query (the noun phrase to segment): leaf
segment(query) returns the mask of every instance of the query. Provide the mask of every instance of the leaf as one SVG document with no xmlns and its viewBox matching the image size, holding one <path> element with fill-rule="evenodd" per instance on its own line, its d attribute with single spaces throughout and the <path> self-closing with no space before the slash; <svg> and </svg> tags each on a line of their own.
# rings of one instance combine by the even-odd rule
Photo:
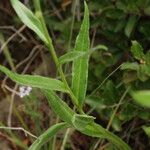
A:
<svg viewBox="0 0 150 150">
<path fill-rule="evenodd" d="M 90 56 L 94 51 L 99 50 L 103 50 L 107 51 L 109 49 L 104 45 L 96 45 L 98 46 L 94 47 L 89 51 L 85 52 L 80 51 L 76 51 L 74 50 L 63 55 L 59 58 L 59 64 L 61 65 L 67 62 L 74 61 L 79 58 L 81 58 L 82 60 L 83 56 L 89 55 Z"/>
<path fill-rule="evenodd" d="M 150 136 L 150 127 L 144 126 L 142 127 L 144 131 L 147 135 L 149 138 Z"/>
<path fill-rule="evenodd" d="M 131 94 L 134 100 L 139 104 L 145 107 L 146 107 L 150 108 L 150 91 L 148 90 L 144 90 L 146 91 L 140 91 L 132 92 Z"/>
<path fill-rule="evenodd" d="M 100 111 L 103 109 L 105 109 L 107 107 L 104 103 L 104 99 L 102 97 L 96 96 L 89 96 L 91 97 L 86 97 L 86 104 L 87 104 L 95 110 L 99 112 Z"/>
<path fill-rule="evenodd" d="M 43 89 L 55 90 L 58 91 L 67 92 L 67 90 L 63 82 L 60 81 L 55 79 L 44 77 L 36 75 L 20 75 L 16 73 L 11 72 L 10 70 L 5 67 L 0 65 L 0 71 L 2 71 L 4 73 L 11 79 L 19 84 L 29 86 L 38 88 Z"/>
<path fill-rule="evenodd" d="M 137 21 L 137 16 L 130 16 L 126 26 L 125 29 L 125 35 L 128 37 L 130 37 L 132 32 L 133 32 L 134 27 Z"/>
<path fill-rule="evenodd" d="M 86 114 L 83 115 L 75 114 L 72 119 L 72 122 L 75 128 L 79 129 L 77 130 L 82 130 L 88 125 L 94 122 L 95 117 L 86 115 Z"/>
<path fill-rule="evenodd" d="M 100 138 L 106 139 L 112 143 L 120 150 L 131 150 L 131 148 L 123 141 L 122 140 L 122 139 L 113 134 L 105 129 L 101 126 L 95 123 L 93 123 L 91 124 L 86 126 L 84 130 L 80 131 L 80 132 L 85 134 L 89 136 Z"/>
<path fill-rule="evenodd" d="M 99 50 L 103 50 L 107 51 L 108 49 L 109 48 L 104 45 L 100 44 L 96 46 L 91 49 L 91 51 Z"/>
<path fill-rule="evenodd" d="M 72 77 L 72 89 L 74 94 L 77 98 L 79 101 L 79 107 L 82 107 L 85 97 L 87 87 L 88 69 L 88 62 L 89 58 L 88 56 L 84 56 L 84 57 L 78 59 L 73 62 Z M 75 51 L 87 52 L 89 49 L 89 43 L 90 45 L 89 36 L 89 14 L 88 7 L 86 3 L 86 1 L 84 4 L 85 8 L 84 17 L 80 30 L 80 31 L 77 37 L 75 45 Z"/>
<path fill-rule="evenodd" d="M 137 80 L 137 72 L 131 71 L 127 72 L 129 71 L 127 71 L 123 73 L 123 82 L 126 84 L 130 83 L 136 80 Z"/>
<path fill-rule="evenodd" d="M 73 61 L 79 58 L 80 57 L 81 59 L 81 57 L 86 55 L 88 53 L 77 51 L 73 51 L 69 52 L 59 58 L 59 64 L 61 65 L 67 62 Z"/>
<path fill-rule="evenodd" d="M 120 69 L 123 70 L 133 70 L 138 71 L 139 69 L 139 64 L 138 63 L 134 63 L 126 62 L 122 64 Z"/>
<path fill-rule="evenodd" d="M 13 7 L 20 19 L 23 23 L 37 34 L 42 40 L 43 41 L 44 41 L 47 45 L 48 41 L 45 35 L 43 34 L 45 33 L 41 22 L 40 21 L 27 7 L 18 0 L 11 0 L 11 3 Z"/>
<path fill-rule="evenodd" d="M 47 90 L 42 90 L 42 91 L 46 97 L 48 101 L 49 104 L 53 110 L 60 118 L 62 120 L 70 124 L 72 124 L 72 121 L 71 120 L 73 116 L 75 113 L 69 106 L 68 108 L 68 105 L 59 98 L 53 91 Z"/>
<path fill-rule="evenodd" d="M 139 70 L 137 72 L 137 76 L 140 80 L 144 82 L 144 81 L 148 80 L 149 76 L 148 78 L 149 72 L 149 68 L 146 64 L 143 64 L 139 65 Z"/>
<path fill-rule="evenodd" d="M 36 141 L 34 141 L 34 143 L 30 146 L 28 150 L 39 150 L 44 143 L 45 143 L 52 137 L 60 130 L 68 127 L 68 124 L 66 123 L 60 123 L 56 124 L 52 126 L 41 135 L 38 137 Z"/>
<path fill-rule="evenodd" d="M 142 110 L 138 112 L 138 117 L 141 119 L 146 121 L 149 120 L 150 116 L 150 115 L 149 111 L 143 111 L 143 109 L 140 109 Z M 137 117 L 137 112 L 136 115 Z"/>
<path fill-rule="evenodd" d="M 101 126 L 95 123 L 93 123 L 93 119 L 89 115 L 89 119 L 87 116 L 87 120 L 88 124 L 83 127 L 85 128 L 82 128 L 82 130 L 76 127 L 80 127 L 78 126 L 73 126 L 73 124 L 72 120 L 75 120 L 72 118 L 76 116 L 78 118 L 78 122 L 82 117 L 84 118 L 84 116 L 81 115 L 81 116 L 77 114 L 64 102 L 53 92 L 49 90 L 42 90 L 44 94 L 47 98 L 50 105 L 53 110 L 60 118 L 62 120 L 66 122 L 76 128 L 76 129 L 84 134 L 88 135 L 93 137 L 104 138 L 108 140 L 114 144 L 114 145 L 122 150 L 131 150 L 129 146 L 118 137 L 116 136 L 112 133 L 108 131 Z M 82 127 L 84 126 L 80 126 Z"/>
<path fill-rule="evenodd" d="M 114 117 L 112 124 L 112 127 L 115 131 L 119 132 L 123 129 L 121 127 L 122 123 L 119 119 L 118 117 Z"/>
<path fill-rule="evenodd" d="M 139 60 L 144 60 L 145 59 L 145 55 L 144 55 L 142 46 L 136 41 L 132 41 L 131 52 L 136 59 Z"/>
</svg>

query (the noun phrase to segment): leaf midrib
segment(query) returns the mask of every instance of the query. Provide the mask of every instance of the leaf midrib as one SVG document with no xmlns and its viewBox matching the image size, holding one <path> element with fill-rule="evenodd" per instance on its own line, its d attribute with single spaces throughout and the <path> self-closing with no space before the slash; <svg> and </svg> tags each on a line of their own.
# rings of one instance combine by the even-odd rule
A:
<svg viewBox="0 0 150 150">
<path fill-rule="evenodd" d="M 80 92 L 79 87 L 80 79 L 79 77 L 78 84 L 77 84 L 78 86 L 77 90 L 78 88 L 77 93 L 77 97 L 79 98 L 79 90 Z M 82 50 L 84 48 L 83 44 L 84 45 L 85 38 L 83 36 L 82 41 L 82 47 L 81 45 L 82 49 L 81 47 Z M 81 70 L 82 58 L 80 60 L 80 67 L 79 72 L 80 70 L 79 75 L 81 74 Z M 84 30 L 84 34 L 88 31 Z M 86 27 L 88 23 L 86 21 Z M 83 57 L 83 59 L 84 59 L 84 58 Z M 81 100 L 79 100 L 79 101 L 80 101 Z"/>
</svg>

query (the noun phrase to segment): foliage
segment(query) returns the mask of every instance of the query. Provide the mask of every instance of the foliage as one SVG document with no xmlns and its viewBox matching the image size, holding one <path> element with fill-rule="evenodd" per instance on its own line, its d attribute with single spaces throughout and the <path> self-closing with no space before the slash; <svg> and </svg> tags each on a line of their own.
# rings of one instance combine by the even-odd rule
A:
<svg viewBox="0 0 150 150">
<path fill-rule="evenodd" d="M 51 55 L 56 66 L 59 75 L 59 79 L 34 75 L 21 75 L 13 72 L 1 65 L 0 70 L 18 84 L 40 89 L 47 100 L 50 107 L 59 119 L 64 122 L 55 124 L 42 134 L 32 144 L 29 149 L 40 149 L 49 139 L 49 137 L 53 138 L 59 130 L 66 128 L 71 128 L 91 137 L 95 137 L 109 141 L 112 144 L 106 145 L 106 149 L 116 149 L 127 150 L 132 148 L 137 150 L 136 141 L 134 145 L 132 134 L 139 132 L 142 128 L 148 137 L 150 132 L 149 123 L 150 116 L 149 111 L 149 105 L 150 63 L 149 38 L 150 32 L 149 28 L 150 22 L 148 19 L 150 14 L 150 0 L 134 0 L 100 1 L 95 0 L 89 1 L 87 6 L 86 2 L 80 4 L 82 10 L 84 5 L 84 12 L 81 27 L 79 23 L 82 14 L 78 11 L 77 18 L 78 21 L 74 21 L 75 13 L 72 21 L 67 10 L 63 11 L 63 21 L 61 22 L 54 17 L 47 14 L 48 7 L 44 1 L 34 0 L 35 13 L 27 8 L 25 5 L 18 0 L 11 0 L 11 3 L 20 20 L 38 36 L 44 43 Z M 63 45 L 66 53 L 60 56 L 56 54 L 57 45 Z M 54 46 L 48 31 L 54 31 L 57 40 L 55 41 L 56 45 Z M 28 105 L 29 101 L 25 101 L 27 107 L 31 107 L 26 113 L 33 117 L 37 110 L 37 108 L 33 114 L 32 107 Z M 73 102 L 68 105 L 66 100 Z M 79 31 L 78 35 L 72 33 Z M 58 5 L 58 0 L 53 3 Z M 73 6 L 77 7 L 74 0 Z M 71 76 L 65 76 L 71 72 Z M 92 43 L 90 48 L 90 38 Z M 41 7 L 45 8 L 42 12 Z M 89 21 L 89 14 L 90 16 L 90 24 Z M 121 138 L 124 137 L 124 142 Z"/>
<path fill-rule="evenodd" d="M 126 150 L 130 149 L 130 147 L 122 141 L 119 137 L 115 136 L 111 133 L 100 126 L 94 123 L 93 117 L 86 115 L 75 115 L 75 113 L 72 109 L 67 106 L 67 104 L 57 97 L 53 91 L 57 89 L 61 91 L 61 82 L 52 79 L 48 79 L 41 77 L 25 75 L 20 75 L 14 74 L 3 66 L 1 66 L 0 69 L 2 71 L 6 74 L 13 80 L 24 85 L 28 85 L 39 88 L 43 90 L 48 88 L 50 90 L 45 90 L 43 91 L 49 101 L 50 105 L 57 115 L 64 121 L 70 125 L 73 125 L 77 130 L 81 130 L 82 132 L 91 136 L 102 137 L 107 139 L 114 143 L 118 148 Z M 59 72 L 63 81 L 64 85 L 70 94 L 73 101 L 80 113 L 83 113 L 82 107 L 86 92 L 87 83 L 88 65 L 88 55 L 86 55 L 82 58 L 78 58 L 73 61 L 73 81 L 72 85 L 73 93 L 69 87 L 63 73 L 62 68 L 58 66 Z M 17 0 L 11 0 L 12 5 L 20 18 L 28 27 L 34 31 L 40 36 L 42 36 L 42 39 L 48 47 L 51 53 L 56 64 L 59 64 L 57 56 L 53 48 L 50 38 L 47 37 L 48 33 L 42 16 L 41 14 L 39 21 L 37 17 L 21 3 Z M 89 15 L 88 8 L 86 2 L 84 4 L 85 8 L 84 17 L 80 30 L 79 34 L 76 41 L 75 47 L 75 51 L 89 51 Z M 55 125 L 60 127 L 59 128 L 51 127 L 49 132 L 44 133 L 38 140 L 38 144 L 36 141 L 30 148 L 31 149 L 39 148 L 37 147 L 44 143 L 46 137 L 50 134 L 54 135 L 56 131 L 65 126 L 61 125 L 63 126 Z M 97 128 L 97 133 L 94 133 L 95 128 Z M 46 83 L 47 86 L 42 84 Z M 49 88 L 48 85 L 52 85 Z M 39 83 L 40 79 L 42 82 Z M 44 34 L 45 35 L 41 35 L 41 33 Z"/>
</svg>

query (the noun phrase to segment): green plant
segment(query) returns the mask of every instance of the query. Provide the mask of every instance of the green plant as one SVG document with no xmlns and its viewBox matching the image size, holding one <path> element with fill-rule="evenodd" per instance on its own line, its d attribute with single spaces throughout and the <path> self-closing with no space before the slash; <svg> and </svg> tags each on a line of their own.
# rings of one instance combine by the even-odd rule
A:
<svg viewBox="0 0 150 150">
<path fill-rule="evenodd" d="M 145 54 L 144 55 L 144 50 L 142 46 L 136 41 L 132 41 L 131 52 L 133 56 L 136 61 L 132 62 L 126 62 L 122 64 L 121 68 L 122 70 L 126 70 L 126 74 L 127 72 L 131 74 L 136 73 L 136 74 L 132 80 L 132 81 L 137 79 L 137 78 L 141 80 L 141 81 L 145 81 L 149 79 L 150 73 L 150 51 L 149 51 Z"/>
<path fill-rule="evenodd" d="M 6 68 L 0 65 L 0 70 L 3 72 L 13 80 L 21 85 L 24 85 L 39 88 L 42 92 L 47 98 L 49 104 L 53 110 L 59 117 L 64 123 L 59 123 L 51 127 L 44 133 L 31 145 L 30 150 L 40 149 L 40 148 L 48 139 L 56 134 L 60 130 L 66 128 L 73 128 L 79 131 L 84 134 L 94 137 L 103 138 L 108 140 L 115 145 L 118 149 L 125 150 L 130 150 L 131 148 L 117 136 L 103 128 L 102 126 L 94 122 L 95 118 L 84 113 L 83 106 L 87 88 L 88 69 L 89 53 L 90 55 L 89 48 L 90 43 L 89 38 L 89 15 L 88 8 L 86 2 L 84 2 L 85 9 L 83 21 L 78 35 L 75 43 L 75 47 L 73 51 L 68 53 L 63 56 L 59 58 L 57 56 L 46 26 L 42 13 L 39 0 L 34 1 L 36 8 L 36 16 L 18 0 L 11 0 L 12 5 L 23 23 L 36 33 L 40 39 L 44 42 L 51 54 L 58 70 L 61 80 L 32 75 L 20 75 L 12 72 Z M 73 84 L 69 85 L 66 79 L 62 68 L 62 64 L 69 61 L 73 61 L 72 74 L 72 83 Z M 70 97 L 70 99 L 74 105 L 76 112 L 72 109 L 63 101 L 56 95 L 55 91 L 59 91 L 63 93 L 67 93 Z"/>
</svg>

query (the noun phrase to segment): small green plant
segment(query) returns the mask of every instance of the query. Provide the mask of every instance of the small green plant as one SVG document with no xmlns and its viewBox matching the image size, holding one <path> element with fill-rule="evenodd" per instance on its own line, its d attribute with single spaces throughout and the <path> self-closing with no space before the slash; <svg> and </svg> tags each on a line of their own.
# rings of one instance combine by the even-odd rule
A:
<svg viewBox="0 0 150 150">
<path fill-rule="evenodd" d="M 136 61 L 132 62 L 126 62 L 122 64 L 121 69 L 124 70 L 125 70 L 129 73 L 133 75 L 135 73 L 136 73 L 133 79 L 132 77 L 132 80 L 134 80 L 138 78 L 139 79 L 142 81 L 145 81 L 149 79 L 150 75 L 150 51 L 148 51 L 145 55 L 144 52 L 143 47 L 136 41 L 132 41 L 131 52 L 133 56 Z"/>
<path fill-rule="evenodd" d="M 35 16 L 26 6 L 24 6 L 21 2 L 17 0 L 11 0 L 11 3 L 17 14 L 24 24 L 36 33 L 40 39 L 44 42 L 52 56 L 57 68 L 59 74 L 61 78 L 61 80 L 45 77 L 34 75 L 20 75 L 11 71 L 3 66 L 0 65 L 0 70 L 4 73 L 10 78 L 14 81 L 21 85 L 23 85 L 34 88 L 39 88 L 46 97 L 48 102 L 52 109 L 59 117 L 63 122 L 54 125 L 37 138 L 34 142 L 29 148 L 29 150 L 38 150 L 47 141 L 52 137 L 60 130 L 67 128 L 73 128 L 79 131 L 84 134 L 94 137 L 106 139 L 115 145 L 118 149 L 123 150 L 130 150 L 131 148 L 123 141 L 119 137 L 108 131 L 100 125 L 94 122 L 95 117 L 87 115 L 83 110 L 83 107 L 86 94 L 87 86 L 88 72 L 88 68 L 90 52 L 89 27 L 89 13 L 87 4 L 84 1 L 84 8 L 85 8 L 83 21 L 78 35 L 76 39 L 75 46 L 73 51 L 67 53 L 59 58 L 56 54 L 52 41 L 47 29 L 42 13 L 39 0 L 35 0 L 36 12 Z M 73 61 L 72 68 L 72 81 L 71 86 L 68 82 L 65 77 L 62 67 L 63 64 L 68 62 Z M 67 93 L 70 97 L 75 109 L 71 109 L 62 99 L 58 97 L 55 91 L 58 91 L 63 93 Z"/>
</svg>

